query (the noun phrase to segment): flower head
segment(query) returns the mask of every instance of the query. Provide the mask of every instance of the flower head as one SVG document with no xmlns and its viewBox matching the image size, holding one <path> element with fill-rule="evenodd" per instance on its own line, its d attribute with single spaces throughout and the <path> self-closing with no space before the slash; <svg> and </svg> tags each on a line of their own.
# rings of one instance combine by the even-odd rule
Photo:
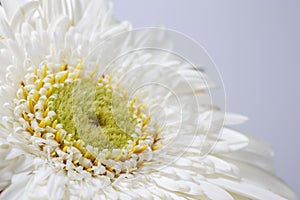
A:
<svg viewBox="0 0 300 200">
<path fill-rule="evenodd" d="M 157 28 L 132 31 L 129 23 L 116 21 L 111 14 L 111 4 L 102 0 L 46 1 L 12 1 L 4 0 L 2 4 L 0 19 L 0 31 L 1 41 L 0 60 L 3 73 L 0 77 L 0 114 L 1 118 L 0 125 L 0 199 L 251 199 L 295 199 L 291 190 L 272 174 L 272 152 L 266 144 L 251 136 L 223 127 L 224 115 L 212 102 L 212 97 L 208 91 L 213 85 L 204 73 L 185 58 L 174 51 L 170 51 L 173 44 L 170 39 L 171 31 Z M 242 122 L 246 119 L 238 115 L 226 114 L 224 123 L 229 125 Z"/>
</svg>

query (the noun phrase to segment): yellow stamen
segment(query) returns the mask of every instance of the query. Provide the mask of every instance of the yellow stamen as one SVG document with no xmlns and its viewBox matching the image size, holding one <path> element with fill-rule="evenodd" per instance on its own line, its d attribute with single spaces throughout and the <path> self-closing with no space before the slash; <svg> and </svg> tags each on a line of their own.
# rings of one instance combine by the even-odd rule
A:
<svg viewBox="0 0 300 200">
<path fill-rule="evenodd" d="M 56 133 L 56 134 L 55 138 L 57 142 L 60 142 L 61 136 L 61 130 L 58 130 Z"/>
<path fill-rule="evenodd" d="M 56 74 L 54 73 L 51 78 L 50 83 L 53 85 L 55 82 L 55 78 Z"/>
<path fill-rule="evenodd" d="M 42 134 L 39 132 L 35 132 L 34 136 L 39 137 L 41 138 Z"/>
<path fill-rule="evenodd" d="M 28 123 L 30 120 L 26 113 L 24 112 L 22 112 L 23 117 Z"/>
<path fill-rule="evenodd" d="M 97 68 L 95 68 L 94 71 L 93 70 L 90 74 L 90 78 L 93 78 L 94 76 L 97 72 Z"/>
<path fill-rule="evenodd" d="M 49 112 L 49 108 L 48 108 L 44 111 L 43 116 L 44 118 L 47 117 L 47 116 Z"/>
<path fill-rule="evenodd" d="M 48 120 L 44 119 L 39 123 L 39 125 L 41 128 L 45 128 L 48 124 L 49 123 Z"/>
<path fill-rule="evenodd" d="M 50 154 L 52 157 L 56 157 L 56 155 L 57 155 L 55 151 Z"/>
<path fill-rule="evenodd" d="M 87 168 L 86 171 L 91 172 L 94 170 L 91 168 Z"/>
<path fill-rule="evenodd" d="M 138 139 L 140 140 L 145 140 L 149 134 L 149 132 L 146 132 L 143 136 Z"/>
<path fill-rule="evenodd" d="M 123 157 L 123 152 L 120 152 L 118 156 L 113 160 L 118 161 Z"/>
<path fill-rule="evenodd" d="M 112 79 L 112 75 L 109 75 L 108 80 L 109 83 Z"/>
<path fill-rule="evenodd" d="M 21 87 L 24 98 L 27 99 L 28 93 L 24 87 L 23 84 Z"/>
<path fill-rule="evenodd" d="M 157 150 L 162 147 L 161 146 L 161 145 L 154 145 L 150 148 L 154 151 Z"/>
<path fill-rule="evenodd" d="M 44 85 L 43 78 L 41 78 L 37 86 L 37 90 L 40 90 L 43 86 Z"/>
<path fill-rule="evenodd" d="M 84 154 L 85 159 L 86 158 L 89 158 L 91 155 L 89 151 L 86 151 Z"/>
<path fill-rule="evenodd" d="M 110 85 L 108 85 L 107 88 L 111 90 L 113 90 L 113 87 Z"/>
<path fill-rule="evenodd" d="M 98 81 L 98 83 L 102 83 L 103 82 L 103 78 L 100 78 Z"/>
<path fill-rule="evenodd" d="M 144 108 L 144 105 L 143 104 L 139 104 L 137 107 L 137 113 L 139 114 L 141 112 L 141 108 Z"/>
<path fill-rule="evenodd" d="M 68 65 L 63 62 L 62 63 L 62 64 L 60 68 L 60 71 L 65 71 L 67 69 Z"/>
<path fill-rule="evenodd" d="M 30 112 L 33 113 L 34 113 L 34 104 L 31 97 L 30 99 L 29 97 L 28 103 L 28 107 Z"/>
<path fill-rule="evenodd" d="M 39 100 L 40 96 L 39 92 L 35 90 L 34 93 L 33 98 L 36 103 L 38 100 Z"/>
<path fill-rule="evenodd" d="M 63 152 L 67 153 L 68 147 L 69 146 L 64 146 L 63 148 Z"/>
<path fill-rule="evenodd" d="M 44 106 L 43 104 L 44 108 L 45 111 L 48 107 L 49 102 L 49 98 L 44 102 Z"/>
<path fill-rule="evenodd" d="M 130 107 L 132 108 L 134 104 L 137 100 L 137 97 L 135 97 L 130 103 Z"/>
<path fill-rule="evenodd" d="M 28 126 L 27 129 L 27 131 L 31 133 L 32 134 L 34 134 L 34 131 L 31 126 Z"/>
<path fill-rule="evenodd" d="M 59 83 L 64 83 L 64 81 L 68 78 L 69 72 L 70 71 L 66 71 L 66 73 L 65 73 L 60 77 L 59 78 Z"/>
<path fill-rule="evenodd" d="M 143 121 L 142 126 L 142 127 L 146 126 L 151 118 L 150 116 L 147 116 L 145 120 Z"/>
<path fill-rule="evenodd" d="M 89 158 L 93 163 L 96 159 L 96 157 L 95 156 L 91 154 Z"/>
<path fill-rule="evenodd" d="M 146 125 L 144 126 L 143 126 L 141 130 L 144 132 L 147 128 L 149 126 Z"/>
<path fill-rule="evenodd" d="M 82 61 L 81 61 L 77 64 L 76 69 L 81 70 L 82 68 Z"/>
<path fill-rule="evenodd" d="M 73 80 L 79 79 L 78 78 L 80 75 L 80 73 L 78 72 L 73 76 Z"/>
<path fill-rule="evenodd" d="M 38 76 L 38 72 L 36 67 L 34 70 L 34 81 L 36 81 Z"/>
<path fill-rule="evenodd" d="M 44 66 L 43 77 L 46 77 L 47 76 L 47 72 L 48 68 L 46 64 Z"/>
<path fill-rule="evenodd" d="M 113 167 L 108 167 L 107 165 L 107 170 L 110 170 L 108 171 L 112 172 L 116 169 Z"/>
<path fill-rule="evenodd" d="M 141 147 L 135 146 L 132 150 L 133 153 L 141 153 L 145 150 L 147 149 L 147 145 L 145 145 Z"/>
<path fill-rule="evenodd" d="M 142 119 L 143 115 L 143 113 L 140 113 L 138 116 L 139 119 Z"/>
<path fill-rule="evenodd" d="M 157 131 L 153 136 L 154 136 L 154 143 L 158 142 L 160 139 L 158 136 L 158 135 Z"/>
<path fill-rule="evenodd" d="M 58 122 L 56 119 L 52 124 L 52 128 L 55 129 Z"/>
<path fill-rule="evenodd" d="M 54 87 L 52 85 L 47 92 L 46 95 L 46 97 L 50 97 L 52 94 Z"/>
<path fill-rule="evenodd" d="M 80 149 L 82 144 L 82 141 L 81 140 L 77 140 L 74 145 L 77 149 Z"/>
<path fill-rule="evenodd" d="M 68 134 L 65 139 L 66 141 L 70 142 L 72 139 L 72 135 L 70 134 Z"/>
</svg>

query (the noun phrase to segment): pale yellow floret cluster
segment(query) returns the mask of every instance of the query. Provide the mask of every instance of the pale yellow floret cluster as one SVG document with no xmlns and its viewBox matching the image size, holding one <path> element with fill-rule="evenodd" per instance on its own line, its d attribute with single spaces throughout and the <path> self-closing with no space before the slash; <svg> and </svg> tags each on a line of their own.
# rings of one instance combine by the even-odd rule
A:
<svg viewBox="0 0 300 200">
<path fill-rule="evenodd" d="M 21 116 L 22 122 L 25 126 L 26 131 L 30 133 L 34 138 L 42 138 L 48 141 L 48 145 L 39 147 L 48 153 L 53 160 L 58 160 L 66 165 L 65 169 L 77 171 L 82 169 L 87 171 L 93 175 L 107 175 L 111 178 L 117 177 L 120 173 L 127 173 L 133 171 L 144 162 L 152 158 L 141 154 L 148 154 L 159 148 L 159 144 L 158 132 L 150 123 L 151 117 L 145 114 L 145 105 L 138 103 L 137 97 L 129 101 L 126 96 L 126 91 L 120 91 L 120 85 L 112 82 L 112 76 L 103 75 L 98 79 L 94 78 L 94 73 L 88 77 L 84 77 L 82 64 L 81 62 L 75 67 L 69 66 L 63 62 L 60 68 L 48 67 L 46 64 L 40 68 L 31 69 L 31 73 L 27 74 L 24 81 L 22 81 L 18 93 L 18 107 L 22 109 Z"/>
</svg>

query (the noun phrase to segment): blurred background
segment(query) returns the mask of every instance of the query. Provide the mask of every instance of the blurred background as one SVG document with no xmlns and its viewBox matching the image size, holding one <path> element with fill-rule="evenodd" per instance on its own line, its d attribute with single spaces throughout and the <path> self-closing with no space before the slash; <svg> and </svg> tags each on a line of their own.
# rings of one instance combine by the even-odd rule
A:
<svg viewBox="0 0 300 200">
<path fill-rule="evenodd" d="M 227 110 L 248 116 L 250 120 L 246 123 L 236 128 L 259 136 L 271 144 L 274 149 L 277 174 L 283 179 L 300 195 L 300 135 L 299 131 L 300 121 L 300 28 L 300 0 L 243 0 L 228 0 L 224 1 L 218 0 L 191 0 L 187 1 L 181 0 L 131 0 L 127 1 L 121 0 L 114 0 L 114 13 L 118 18 L 131 21 L 135 28 L 161 25 L 181 32 L 193 38 L 204 46 L 217 65 L 224 82 L 227 99 Z"/>
</svg>

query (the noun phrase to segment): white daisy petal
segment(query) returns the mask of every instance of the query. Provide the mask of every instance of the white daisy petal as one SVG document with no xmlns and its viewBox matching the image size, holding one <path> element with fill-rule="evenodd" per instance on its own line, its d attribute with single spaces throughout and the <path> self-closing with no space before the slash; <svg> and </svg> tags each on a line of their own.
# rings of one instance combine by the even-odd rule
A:
<svg viewBox="0 0 300 200">
<path fill-rule="evenodd" d="M 216 200 L 222 199 L 225 200 L 234 200 L 234 197 L 223 189 L 213 184 L 211 184 L 207 182 L 201 182 L 201 189 L 202 187 L 205 194 L 209 199 Z"/>
<path fill-rule="evenodd" d="M 10 23 L 10 21 L 11 19 L 17 11 L 18 9 L 19 8 L 27 2 L 29 1 L 27 0 L 2 0 L 1 2 L 5 12 L 7 18 Z"/>
<path fill-rule="evenodd" d="M 237 114 L 232 114 L 234 113 L 229 114 L 227 113 L 225 117 L 225 119 L 224 124 L 227 125 L 235 125 L 245 123 L 248 119 L 247 117 Z"/>
<path fill-rule="evenodd" d="M 219 141 L 216 145 L 213 150 L 214 153 L 218 153 L 236 151 L 245 148 L 249 144 L 249 140 L 246 136 L 239 132 L 228 128 L 223 128 L 220 136 Z"/>
<path fill-rule="evenodd" d="M 29 181 L 30 177 L 27 172 L 23 173 L 14 175 L 12 179 L 11 180 L 11 186 L 4 190 L 5 191 L 1 194 L 0 199 L 9 199 L 13 200 L 24 199 L 28 199 L 26 196 L 26 187 L 24 187 L 27 183 Z"/>
<path fill-rule="evenodd" d="M 231 192 L 253 199 L 271 199 L 282 200 L 286 200 L 289 198 L 286 198 L 270 191 L 260 187 L 253 184 L 250 184 L 246 182 L 240 181 L 234 181 L 226 179 L 220 178 L 214 178 L 216 179 L 211 178 L 213 179 L 208 179 L 209 182 L 216 185 L 221 187 Z M 296 197 L 290 197 L 293 199 Z"/>
</svg>

